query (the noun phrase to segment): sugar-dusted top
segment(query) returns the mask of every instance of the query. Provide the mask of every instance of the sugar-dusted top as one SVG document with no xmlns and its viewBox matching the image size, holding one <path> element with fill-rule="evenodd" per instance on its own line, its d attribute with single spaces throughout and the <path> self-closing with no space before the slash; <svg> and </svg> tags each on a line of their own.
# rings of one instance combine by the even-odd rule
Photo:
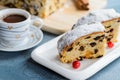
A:
<svg viewBox="0 0 120 80">
<path fill-rule="evenodd" d="M 120 14 L 113 9 L 100 9 L 102 10 L 98 10 L 90 12 L 88 15 L 84 16 L 77 21 L 77 23 L 72 27 L 74 28 L 78 26 L 79 25 L 81 25 L 94 22 L 100 22 L 110 20 L 114 18 L 116 18 L 120 17 Z"/>
<path fill-rule="evenodd" d="M 79 38 L 86 35 L 96 32 L 102 32 L 106 29 L 104 27 L 101 23 L 94 23 L 90 24 L 86 24 L 79 26 L 74 29 L 70 31 L 69 31 L 62 36 L 58 41 L 58 45 L 57 46 L 59 54 L 65 46 L 68 46 L 74 42 L 72 41 L 74 41 Z"/>
</svg>

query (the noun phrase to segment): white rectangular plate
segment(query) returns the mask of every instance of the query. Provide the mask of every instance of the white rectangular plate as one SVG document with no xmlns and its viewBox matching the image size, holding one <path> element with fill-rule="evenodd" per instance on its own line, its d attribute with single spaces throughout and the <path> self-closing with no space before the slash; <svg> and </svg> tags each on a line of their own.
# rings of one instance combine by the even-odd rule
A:
<svg viewBox="0 0 120 80">
<path fill-rule="evenodd" d="M 58 40 L 61 36 L 58 37 L 46 43 L 41 46 L 40 46 L 33 51 L 31 55 L 32 59 L 48 68 L 54 71 L 67 78 L 73 80 L 83 80 L 88 78 L 93 75 L 107 65 L 111 62 L 116 59 L 120 56 L 120 42 L 115 43 L 115 46 L 111 49 L 107 49 L 105 56 L 101 57 L 103 58 L 95 59 L 88 59 L 81 61 L 81 65 L 79 69 L 73 69 L 71 64 L 64 64 L 60 62 L 58 56 L 59 54 L 57 50 L 57 42 Z"/>
</svg>

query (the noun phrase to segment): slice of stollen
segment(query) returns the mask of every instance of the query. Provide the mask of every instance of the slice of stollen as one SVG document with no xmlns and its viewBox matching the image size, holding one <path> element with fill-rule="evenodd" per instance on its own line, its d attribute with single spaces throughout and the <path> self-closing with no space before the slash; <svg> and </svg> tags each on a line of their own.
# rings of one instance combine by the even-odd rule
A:
<svg viewBox="0 0 120 80">
<path fill-rule="evenodd" d="M 90 59 L 102 57 L 103 56 L 105 52 L 106 42 L 105 38 L 105 34 L 104 30 L 105 30 L 104 26 L 100 23 L 94 23 L 92 24 L 87 24 L 79 26 L 72 30 L 67 32 L 66 34 L 59 39 L 58 44 L 58 51 L 60 55 L 60 61 L 64 63 L 68 63 L 72 62 L 76 60 L 80 60 L 84 58 L 86 59 Z"/>
</svg>

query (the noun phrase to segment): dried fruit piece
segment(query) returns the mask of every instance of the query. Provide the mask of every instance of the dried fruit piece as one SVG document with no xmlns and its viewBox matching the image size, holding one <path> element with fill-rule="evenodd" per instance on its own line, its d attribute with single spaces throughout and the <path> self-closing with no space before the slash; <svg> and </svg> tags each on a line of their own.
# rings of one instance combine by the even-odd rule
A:
<svg viewBox="0 0 120 80">
<path fill-rule="evenodd" d="M 94 49 L 94 50 L 95 55 L 98 51 L 98 49 Z"/>
<path fill-rule="evenodd" d="M 80 46 L 79 50 L 84 51 L 84 47 L 82 46 Z"/>
<path fill-rule="evenodd" d="M 72 50 L 73 48 L 72 47 L 67 50 L 68 52 Z"/>
<path fill-rule="evenodd" d="M 91 42 L 93 43 L 90 43 L 91 47 L 93 47 L 97 44 L 95 42 Z"/>
</svg>

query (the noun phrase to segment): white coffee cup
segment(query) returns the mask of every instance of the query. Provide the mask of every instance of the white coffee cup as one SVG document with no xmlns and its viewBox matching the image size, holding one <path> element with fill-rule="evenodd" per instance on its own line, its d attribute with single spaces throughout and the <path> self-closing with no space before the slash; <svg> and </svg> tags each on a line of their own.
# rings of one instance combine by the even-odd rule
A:
<svg viewBox="0 0 120 80">
<path fill-rule="evenodd" d="M 41 28 L 43 24 L 42 20 L 40 18 L 36 17 L 33 18 L 35 19 L 31 19 L 32 15 L 31 17 L 30 13 L 22 9 L 12 8 L 8 8 L 10 9 L 6 9 L 0 10 L 0 38 L 1 44 L 5 44 L 4 45 L 13 47 L 23 45 L 27 43 L 28 39 L 28 34 L 31 32 L 29 31 L 30 25 L 34 25 L 32 24 L 37 21 L 38 23 L 39 21 L 39 26 L 36 27 Z M 25 17 L 26 19 L 20 22 L 11 23 L 4 21 L 4 17 L 5 18 L 10 15 L 15 15 L 13 14 L 21 15 Z"/>
</svg>

